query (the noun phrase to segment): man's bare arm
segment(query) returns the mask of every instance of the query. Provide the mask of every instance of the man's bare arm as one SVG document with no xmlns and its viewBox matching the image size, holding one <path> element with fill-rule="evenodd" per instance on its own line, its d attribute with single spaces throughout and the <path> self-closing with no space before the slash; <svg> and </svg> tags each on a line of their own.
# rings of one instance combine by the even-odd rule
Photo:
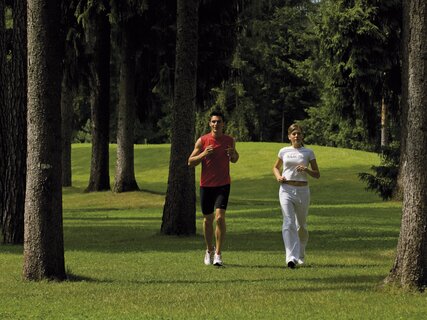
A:
<svg viewBox="0 0 427 320">
<path fill-rule="evenodd" d="M 193 167 L 194 167 L 201 163 L 201 162 L 205 157 L 213 152 L 213 148 L 210 144 L 202 153 L 202 145 L 200 137 L 196 142 L 195 147 L 188 160 L 188 166 Z"/>
</svg>

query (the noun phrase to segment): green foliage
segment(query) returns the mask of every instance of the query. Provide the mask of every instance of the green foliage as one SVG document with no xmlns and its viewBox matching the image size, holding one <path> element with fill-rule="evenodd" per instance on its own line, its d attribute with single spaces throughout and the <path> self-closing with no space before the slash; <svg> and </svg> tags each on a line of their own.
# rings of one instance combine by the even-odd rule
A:
<svg viewBox="0 0 427 320">
<path fill-rule="evenodd" d="M 12 10 L 10 7 L 6 6 L 5 8 L 4 15 L 3 20 L 4 18 L 4 26 L 6 30 L 5 31 L 6 38 L 9 37 L 10 37 L 10 32 L 13 27 L 13 19 Z M 6 56 L 6 62 L 9 63 L 12 61 L 12 52 L 10 46 L 10 44 L 9 43 L 5 49 L 6 49 L 5 58 Z M 3 66 L 1 67 L 5 67 L 7 66 Z"/>
<path fill-rule="evenodd" d="M 388 101 L 392 115 L 396 116 L 398 112 L 398 96 L 400 92 L 400 26 L 401 22 L 400 1 L 364 1 L 325 0 L 320 3 L 319 17 L 315 17 L 317 22 L 315 31 L 319 42 L 320 63 L 319 76 L 324 82 L 323 99 L 331 113 L 342 116 L 348 120 L 361 119 L 364 127 L 372 139 L 378 131 L 379 115 L 378 111 L 382 97 Z"/>
<path fill-rule="evenodd" d="M 196 135 L 199 136 L 210 130 L 208 124 L 210 113 L 215 110 L 219 110 L 224 114 L 226 122 L 226 133 L 230 135 L 238 141 L 252 141 L 256 132 L 259 131 L 259 126 L 255 107 L 251 99 L 248 98 L 242 84 L 236 81 L 236 83 L 224 82 L 222 87 L 213 89 L 212 94 L 214 98 L 214 103 L 207 111 L 198 113 L 196 123 Z"/>
<path fill-rule="evenodd" d="M 383 147 L 381 155 L 381 166 L 372 166 L 371 168 L 374 174 L 364 173 L 359 173 L 359 178 L 367 184 L 367 190 L 371 190 L 376 192 L 384 200 L 388 200 L 394 197 L 397 185 L 397 180 L 399 168 L 400 152 L 400 148 L 399 144 L 395 144 L 388 147 Z"/>
<path fill-rule="evenodd" d="M 283 123 L 285 128 L 292 122 L 304 120 L 308 143 L 372 150 L 379 147 L 379 106 L 383 96 L 389 105 L 395 128 L 390 140 L 397 140 L 399 131 L 400 55 L 401 1 L 359 0 L 354 1 L 336 0 L 288 0 L 248 1 L 210 0 L 200 2 L 197 105 L 196 136 L 208 130 L 206 116 L 214 108 L 221 108 L 228 117 L 228 132 L 242 141 L 280 141 Z M 170 109 L 173 99 L 176 1 L 130 0 L 123 1 L 75 0 L 78 4 L 76 15 L 83 26 L 92 12 L 108 11 L 107 4 L 111 6 L 110 18 L 113 39 L 117 38 L 125 24 L 132 31 L 136 54 L 137 91 L 136 100 L 138 124 L 136 141 L 156 143 L 170 141 Z M 119 44 L 113 41 L 112 57 L 111 108 L 117 103 Z M 85 70 L 80 67 L 74 70 Z"/>
<path fill-rule="evenodd" d="M 5 15 L 4 20 L 5 18 L 5 28 L 7 29 L 11 29 L 13 28 L 13 24 L 12 9 L 10 7 L 6 7 L 4 15 Z"/>
<path fill-rule="evenodd" d="M 82 0 L 77 2 L 76 11 L 77 22 L 83 26 L 83 29 L 87 30 L 88 28 L 88 22 L 90 18 L 91 14 L 91 12 L 102 12 L 106 10 L 105 4 L 104 4 L 103 0 Z"/>
<path fill-rule="evenodd" d="M 256 107 L 260 130 L 257 139 L 270 141 L 279 139 L 282 125 L 282 113 L 285 119 L 285 128 L 295 120 L 306 118 L 305 110 L 310 106 L 316 103 L 318 99 L 317 85 L 314 81 L 311 71 L 311 56 L 313 47 L 312 28 L 308 13 L 315 8 L 310 1 L 286 2 L 275 1 L 271 2 L 255 3 L 243 12 L 241 18 L 241 31 L 239 39 L 238 55 L 240 63 L 236 72 L 244 86 L 248 96 Z"/>
<path fill-rule="evenodd" d="M 74 132 L 73 133 L 73 137 L 72 139 L 73 143 L 91 143 L 92 139 L 91 132 L 91 121 L 92 120 L 88 119 L 83 127 L 82 127 L 78 130 Z"/>
<path fill-rule="evenodd" d="M 126 22 L 131 19 L 142 15 L 147 10 L 149 5 L 147 0 L 110 0 L 111 12 L 111 18 L 110 20 L 113 24 L 118 23 L 120 24 Z"/>
<path fill-rule="evenodd" d="M 90 117 L 91 111 L 88 97 L 87 86 L 79 86 L 73 101 L 73 108 L 74 112 L 73 123 L 73 134 L 72 141 L 75 143 L 82 143 L 91 141 L 91 124 Z"/>
<path fill-rule="evenodd" d="M 307 110 L 308 116 L 307 118 L 298 122 L 304 129 L 304 139 L 306 143 L 319 145 L 353 149 L 369 151 L 374 151 L 376 146 L 368 142 L 369 138 L 362 120 L 358 119 L 351 121 L 340 117 L 331 112 L 330 107 L 326 105 L 322 105 L 318 107 L 312 107 Z"/>
</svg>

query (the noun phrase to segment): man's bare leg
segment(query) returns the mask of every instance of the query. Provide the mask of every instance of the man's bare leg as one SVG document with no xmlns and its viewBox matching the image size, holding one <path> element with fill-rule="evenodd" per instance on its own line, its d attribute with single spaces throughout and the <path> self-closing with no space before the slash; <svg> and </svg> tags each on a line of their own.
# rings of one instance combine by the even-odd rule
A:
<svg viewBox="0 0 427 320">
<path fill-rule="evenodd" d="M 203 225 L 204 237 L 206 245 L 207 250 L 211 253 L 214 249 L 213 244 L 213 227 L 214 215 L 213 213 L 208 215 L 204 215 Z"/>
<path fill-rule="evenodd" d="M 226 232 L 225 211 L 226 210 L 217 208 L 216 211 L 216 228 L 215 232 L 216 240 L 216 254 L 221 254 L 222 245 L 224 244 L 225 236 Z"/>
</svg>

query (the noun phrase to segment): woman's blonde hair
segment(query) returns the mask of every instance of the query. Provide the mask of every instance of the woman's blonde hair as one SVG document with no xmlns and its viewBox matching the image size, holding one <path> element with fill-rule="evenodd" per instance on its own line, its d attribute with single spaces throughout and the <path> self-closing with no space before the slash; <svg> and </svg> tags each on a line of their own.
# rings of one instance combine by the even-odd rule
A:
<svg viewBox="0 0 427 320">
<path fill-rule="evenodd" d="M 302 134 L 303 132 L 302 127 L 299 125 L 295 123 L 291 125 L 290 125 L 288 129 L 288 135 L 289 135 L 295 130 L 299 130 Z"/>
</svg>

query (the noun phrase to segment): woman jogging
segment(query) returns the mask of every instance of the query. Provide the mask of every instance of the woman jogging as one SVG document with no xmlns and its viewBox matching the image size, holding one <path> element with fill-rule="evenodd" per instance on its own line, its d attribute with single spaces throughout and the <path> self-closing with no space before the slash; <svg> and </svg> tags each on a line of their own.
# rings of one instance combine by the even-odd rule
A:
<svg viewBox="0 0 427 320">
<path fill-rule="evenodd" d="M 279 195 L 280 203 L 283 216 L 282 234 L 286 253 L 286 263 L 289 268 L 293 268 L 304 263 L 305 254 L 305 250 L 308 240 L 307 219 L 310 200 L 310 192 L 307 179 L 308 175 L 315 178 L 320 178 L 320 173 L 313 150 L 303 147 L 303 133 L 301 127 L 296 124 L 292 124 L 288 129 L 288 137 L 292 145 L 279 150 L 278 157 L 273 168 L 274 175 L 280 184 Z"/>
</svg>

